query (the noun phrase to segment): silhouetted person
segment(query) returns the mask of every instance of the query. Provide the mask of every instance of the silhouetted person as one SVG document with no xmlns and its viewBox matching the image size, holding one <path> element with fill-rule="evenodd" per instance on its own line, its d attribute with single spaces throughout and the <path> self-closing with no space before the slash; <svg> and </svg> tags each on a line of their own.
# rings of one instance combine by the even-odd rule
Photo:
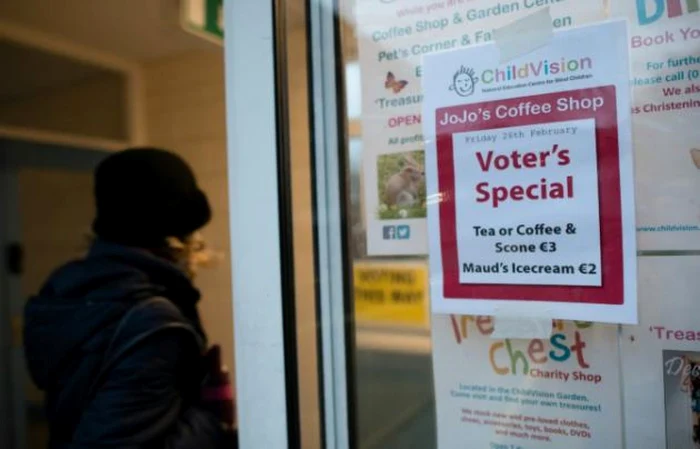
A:
<svg viewBox="0 0 700 449">
<path fill-rule="evenodd" d="M 27 361 L 33 381 L 45 392 L 51 449 L 111 448 L 130 449 L 213 449 L 234 447 L 233 402 L 227 379 L 221 368 L 218 347 L 207 352 L 206 338 L 195 306 L 201 297 L 192 280 L 198 262 L 205 253 L 195 232 L 210 221 L 211 213 L 207 198 L 199 188 L 190 167 L 176 155 L 159 149 L 135 149 L 110 155 L 95 171 L 95 192 L 97 215 L 93 227 L 96 236 L 87 257 L 59 268 L 26 307 L 24 332 Z"/>
</svg>

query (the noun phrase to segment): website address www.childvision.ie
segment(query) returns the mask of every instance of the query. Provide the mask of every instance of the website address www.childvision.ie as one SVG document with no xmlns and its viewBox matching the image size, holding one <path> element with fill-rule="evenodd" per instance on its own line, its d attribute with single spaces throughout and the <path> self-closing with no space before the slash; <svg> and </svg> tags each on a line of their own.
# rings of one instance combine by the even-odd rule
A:
<svg viewBox="0 0 700 449">
<path fill-rule="evenodd" d="M 647 226 L 643 226 L 637 227 L 637 232 L 689 232 L 700 231 L 700 225 L 685 225 L 678 224 L 674 225 L 669 225 Z"/>
</svg>

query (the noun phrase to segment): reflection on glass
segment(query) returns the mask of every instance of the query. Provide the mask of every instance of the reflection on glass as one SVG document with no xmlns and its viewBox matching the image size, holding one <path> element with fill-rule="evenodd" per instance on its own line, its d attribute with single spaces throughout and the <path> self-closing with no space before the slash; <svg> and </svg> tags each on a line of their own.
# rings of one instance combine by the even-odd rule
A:
<svg viewBox="0 0 700 449">
<path fill-rule="evenodd" d="M 424 257 L 368 257 L 366 216 L 373 213 L 386 223 L 386 235 L 398 239 L 410 235 L 410 228 L 396 221 L 408 218 L 424 218 L 426 214 L 424 171 L 424 156 L 420 139 L 416 140 L 415 150 L 384 155 L 373 161 L 378 172 L 373 189 L 377 194 L 377 211 L 368 210 L 364 200 L 367 177 L 366 167 L 363 161 L 363 133 L 373 131 L 361 129 L 361 124 L 373 126 L 372 117 L 362 116 L 363 93 L 360 79 L 362 69 L 357 57 L 357 43 L 354 17 L 345 16 L 344 44 L 345 88 L 349 134 L 348 151 L 351 244 L 350 249 L 354 264 L 354 291 L 357 347 L 355 380 L 358 447 L 364 449 L 401 449 L 413 447 L 427 449 L 436 448 L 434 401 L 427 302 L 427 270 Z M 402 91 L 407 85 L 393 74 L 383 75 L 379 82 L 391 91 Z M 345 2 L 345 12 L 353 9 L 353 2 Z"/>
</svg>

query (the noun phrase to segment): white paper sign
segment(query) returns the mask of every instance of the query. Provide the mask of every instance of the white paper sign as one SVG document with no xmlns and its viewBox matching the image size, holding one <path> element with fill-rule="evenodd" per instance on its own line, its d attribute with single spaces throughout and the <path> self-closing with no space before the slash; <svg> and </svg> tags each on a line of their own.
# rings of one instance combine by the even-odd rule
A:
<svg viewBox="0 0 700 449">
<path fill-rule="evenodd" d="M 464 284 L 563 285 L 601 286 L 598 185 L 594 119 L 585 119 L 540 125 L 529 125 L 453 134 L 455 174 L 456 227 L 463 231 L 458 240 L 459 265 L 469 267 L 460 271 L 460 282 Z M 560 266 L 586 266 L 586 270 L 573 270 L 569 273 L 556 271 L 535 273 L 526 271 L 526 267 L 553 266 L 553 259 Z M 537 200 L 547 197 L 565 199 L 553 209 L 551 202 Z M 474 153 L 473 148 L 486 141 L 488 150 Z M 533 243 L 533 236 L 541 236 L 543 240 Z M 556 144 L 552 145 L 552 134 L 557 136 Z M 515 225 L 514 216 L 523 223 Z M 480 182 L 474 188 L 475 178 Z M 476 190 L 476 202 L 472 201 Z"/>
<path fill-rule="evenodd" d="M 433 349 L 438 429 L 438 449 L 490 449 L 494 448 L 549 449 L 622 449 L 622 431 L 617 330 L 615 326 L 586 323 L 556 322 L 551 337 L 520 340 L 493 339 L 494 323 L 491 317 L 433 316 Z"/>
<path fill-rule="evenodd" d="M 700 142 L 700 37 L 700 3 L 695 0 L 617 0 L 611 2 L 611 11 L 614 17 L 628 18 L 630 26 L 629 42 L 632 67 L 633 101 L 632 106 L 637 190 L 639 249 L 644 250 L 671 250 L 700 249 Z"/>
<path fill-rule="evenodd" d="M 494 43 L 424 57 L 424 133 L 426 137 L 426 165 L 427 195 L 440 200 L 428 205 L 432 312 L 490 315 L 516 315 L 520 310 L 542 317 L 624 323 L 636 323 L 636 234 L 626 24 L 622 20 L 555 33 L 549 45 L 501 64 L 499 48 Z"/>
<path fill-rule="evenodd" d="M 697 297 L 700 290 L 700 277 L 698 273 L 700 257 L 687 256 L 683 257 L 652 257 L 640 259 L 640 326 L 623 326 L 621 349 L 623 365 L 626 440 L 628 447 L 638 449 L 697 449 L 700 445 L 700 367 L 700 302 Z"/>
</svg>

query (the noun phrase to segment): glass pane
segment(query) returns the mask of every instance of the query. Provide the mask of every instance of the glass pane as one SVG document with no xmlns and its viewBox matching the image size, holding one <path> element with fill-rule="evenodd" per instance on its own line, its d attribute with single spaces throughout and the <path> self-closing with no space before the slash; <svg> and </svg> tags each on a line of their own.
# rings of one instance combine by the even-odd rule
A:
<svg viewBox="0 0 700 449">
<path fill-rule="evenodd" d="M 697 27 L 700 10 L 694 1 L 522 1 L 342 0 L 340 4 L 347 129 L 352 273 L 356 348 L 354 386 L 359 448 L 594 448 L 700 448 L 697 376 L 700 347 L 695 329 L 697 277 L 700 219 L 696 194 L 700 184 L 700 136 L 697 125 L 700 97 Z M 551 313 L 542 321 L 547 335 L 496 338 L 495 329 L 507 321 L 500 317 L 430 314 L 430 279 L 442 289 L 442 273 L 428 273 L 428 242 L 438 231 L 428 225 L 428 211 L 442 203 L 460 200 L 442 196 L 450 189 L 429 189 L 432 163 L 437 173 L 439 161 L 430 153 L 433 137 L 424 135 L 425 57 L 494 42 L 495 30 L 534 14 L 545 19 L 534 28 L 551 30 L 550 40 L 504 62 L 496 57 L 492 67 L 473 73 L 481 61 L 466 60 L 445 78 L 444 92 L 457 95 L 439 104 L 453 107 L 469 104 L 474 91 L 492 94 L 491 101 L 541 94 L 547 85 L 563 86 L 556 93 L 585 87 L 600 96 L 607 90 L 603 80 L 615 79 L 615 131 L 622 160 L 615 173 L 634 172 L 634 178 L 621 181 L 623 193 L 610 190 L 607 176 L 593 178 L 596 205 L 614 198 L 633 206 L 616 216 L 628 239 L 615 255 L 629 254 L 622 264 L 631 274 L 623 291 L 639 293 L 624 297 L 625 304 L 638 302 L 640 325 L 625 325 L 591 308 L 594 321 L 557 320 Z M 561 59 L 528 60 L 529 54 L 574 30 L 587 37 L 569 44 Z M 595 290 L 612 282 L 608 273 L 595 288 L 579 290 L 569 309 L 595 302 Z M 564 203 L 552 204 L 526 219 L 534 226 L 555 220 Z M 602 40 L 609 19 L 626 21 L 629 40 L 624 33 Z M 586 145 L 582 137 L 570 146 L 581 145 L 604 158 L 609 144 L 594 139 Z M 534 40 L 531 29 L 510 34 L 511 42 L 527 47 Z M 604 219 L 595 231 L 598 246 L 615 235 Z M 570 212 L 585 219 L 605 213 L 604 205 Z M 515 128 L 531 124 L 516 112 L 504 127 Z M 616 54 L 608 61 L 586 59 L 587 52 Z M 609 127 L 602 118 L 593 116 L 591 132 Z M 524 147 L 540 145 L 535 134 L 516 142 Z M 518 174 L 499 177 L 508 188 L 519 183 Z M 530 238 L 521 243 L 536 243 L 536 252 L 546 240 Z M 606 162 L 596 162 L 596 174 L 609 168 Z M 536 263 L 537 255 L 524 255 L 524 263 Z M 499 40 L 500 59 L 510 50 Z M 525 219 L 513 213 L 514 230 Z M 544 260 L 555 260 L 560 254 L 544 254 Z M 452 177 L 471 177 L 454 169 Z M 603 267 L 614 255 L 603 255 Z M 528 197 L 527 205 L 543 198 Z M 511 309 L 526 313 L 530 306 Z M 502 284 L 459 281 L 463 284 Z"/>
<path fill-rule="evenodd" d="M 373 169 L 368 164 L 378 164 L 385 177 L 396 175 L 405 166 L 402 159 L 391 156 L 382 161 L 368 161 L 367 151 L 375 152 L 378 139 L 385 140 L 386 133 L 376 126 L 387 118 L 373 113 L 378 82 L 382 91 L 386 80 L 357 53 L 363 51 L 362 24 L 355 26 L 354 4 L 344 1 L 342 9 L 349 12 L 343 18 L 343 41 L 345 72 L 345 88 L 349 134 L 348 151 L 351 243 L 350 247 L 353 265 L 356 341 L 354 382 L 357 431 L 357 446 L 364 449 L 417 447 L 429 449 L 436 446 L 435 414 L 427 304 L 427 268 L 424 255 L 375 257 L 368 253 L 368 215 L 373 215 L 366 197 L 368 191 L 383 194 L 385 180 L 367 174 Z M 400 211 L 387 207 L 382 213 L 399 218 Z M 419 138 L 413 148 L 422 148 Z M 423 156 L 415 153 L 418 160 Z M 373 134 L 377 139 L 367 137 Z"/>
</svg>

